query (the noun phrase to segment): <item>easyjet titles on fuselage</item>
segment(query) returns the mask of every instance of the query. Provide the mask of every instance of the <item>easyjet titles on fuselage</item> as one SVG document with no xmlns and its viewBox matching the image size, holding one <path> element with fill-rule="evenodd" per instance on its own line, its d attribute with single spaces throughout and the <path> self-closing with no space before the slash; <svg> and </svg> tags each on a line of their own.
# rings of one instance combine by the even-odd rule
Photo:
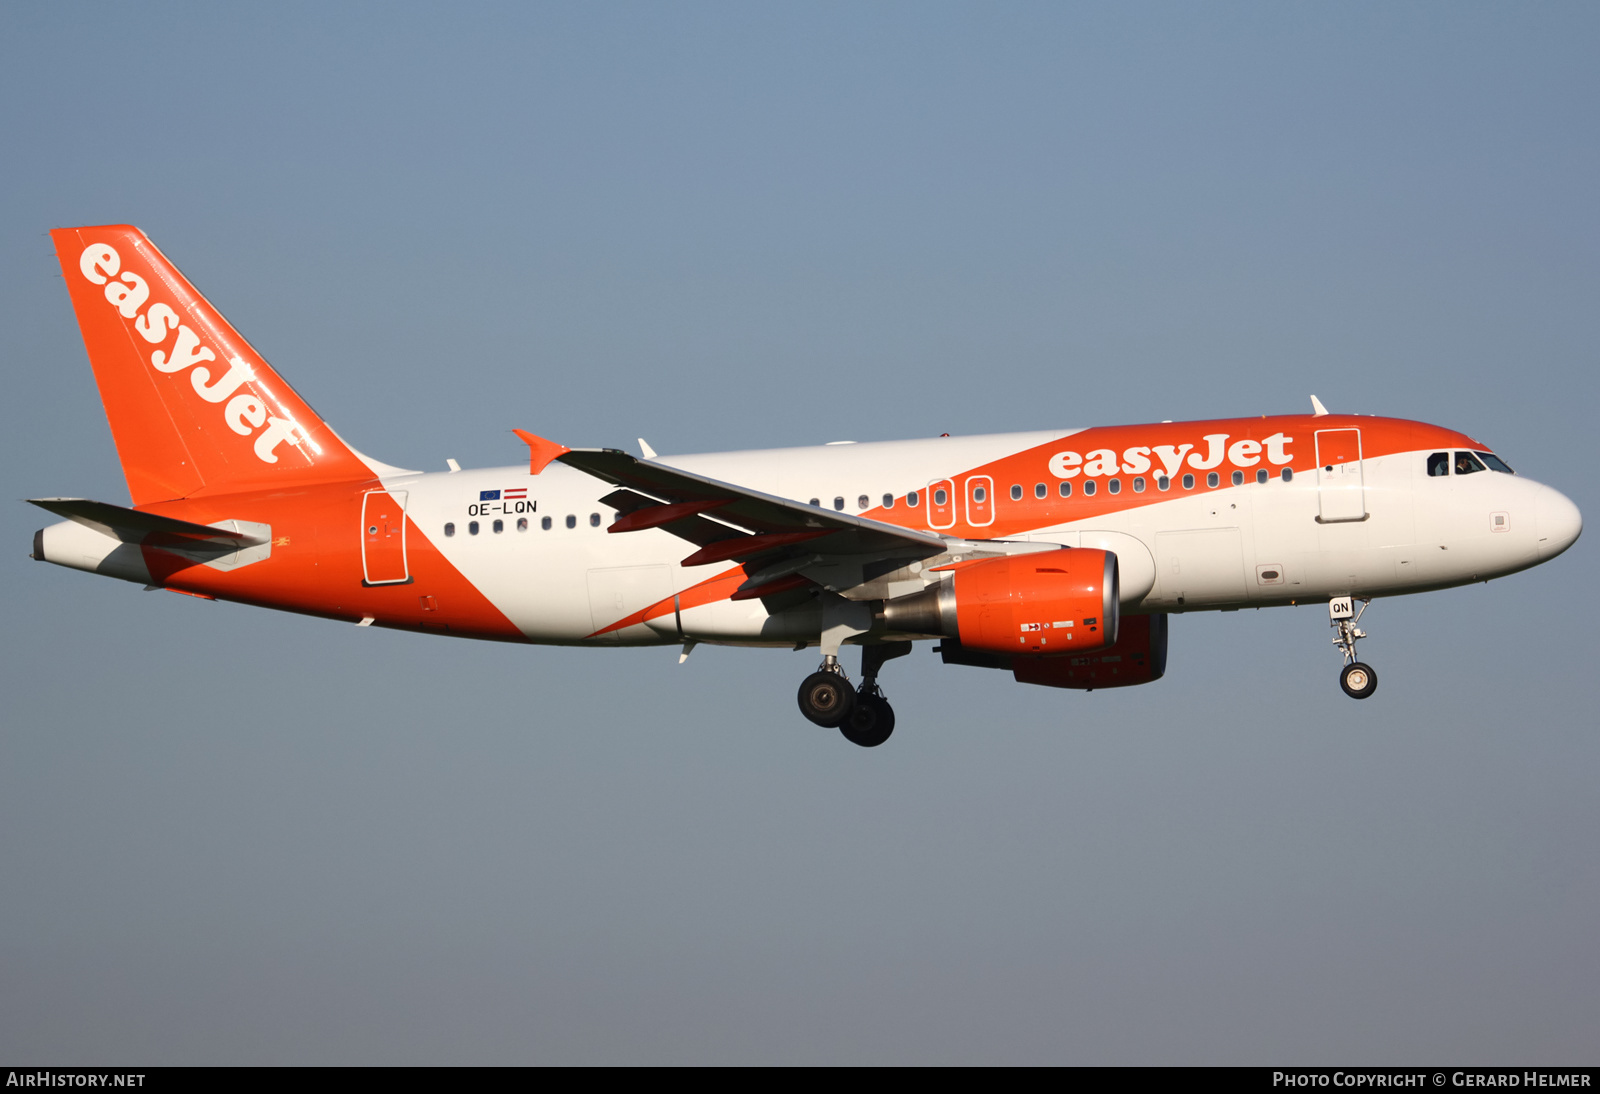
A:
<svg viewBox="0 0 1600 1094">
<path fill-rule="evenodd" d="M 1050 472 L 1060 479 L 1108 476 L 1120 473 L 1138 475 L 1150 472 L 1157 462 L 1167 478 L 1174 478 L 1185 465 L 1196 470 L 1213 470 L 1225 461 L 1238 468 L 1254 467 L 1265 459 L 1273 465 L 1287 465 L 1293 462 L 1287 448 L 1295 439 L 1279 431 L 1261 441 L 1243 439 L 1228 443 L 1230 434 L 1220 433 L 1203 435 L 1204 451 L 1192 443 L 1177 445 L 1131 446 L 1120 454 L 1109 448 L 1094 449 L 1084 453 L 1068 450 L 1055 453 L 1048 463 Z"/>
</svg>

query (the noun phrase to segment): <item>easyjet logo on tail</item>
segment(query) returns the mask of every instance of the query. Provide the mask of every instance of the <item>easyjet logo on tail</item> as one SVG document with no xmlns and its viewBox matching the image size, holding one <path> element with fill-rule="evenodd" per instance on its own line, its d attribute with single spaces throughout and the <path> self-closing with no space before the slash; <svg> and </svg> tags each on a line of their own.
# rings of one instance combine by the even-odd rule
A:
<svg viewBox="0 0 1600 1094">
<path fill-rule="evenodd" d="M 231 431 L 243 437 L 254 437 L 253 451 L 256 457 L 269 465 L 279 462 L 275 449 L 285 441 L 297 446 L 310 440 L 292 419 L 270 414 L 264 401 L 252 390 L 239 390 L 255 379 L 251 366 L 237 355 L 230 358 L 227 369 L 214 379 L 207 362 L 215 363 L 217 355 L 180 316 L 174 308 L 158 300 L 141 313 L 151 295 L 146 279 L 130 271 L 121 271 L 122 260 L 115 248 L 103 243 L 88 245 L 79 257 L 79 270 L 92 284 L 105 286 L 105 298 L 124 319 L 132 319 L 135 332 L 149 345 L 166 347 L 152 351 L 149 364 L 159 372 L 170 375 L 189 370 L 189 379 L 196 394 L 207 403 L 221 405 L 221 418 Z"/>
<path fill-rule="evenodd" d="M 1119 473 L 1143 474 L 1151 470 L 1154 458 L 1168 478 L 1175 478 L 1184 465 L 1200 470 L 1217 468 L 1226 459 L 1231 465 L 1242 468 L 1258 465 L 1263 458 L 1273 465 L 1284 465 L 1293 462 L 1287 448 L 1295 439 L 1280 432 L 1261 440 L 1243 439 L 1228 443 L 1231 434 L 1210 434 L 1203 436 L 1204 454 L 1193 444 L 1129 447 L 1120 454 L 1112 449 L 1094 449 L 1085 454 L 1074 451 L 1059 451 L 1049 459 L 1049 471 L 1059 478 L 1069 479 L 1082 474 L 1088 477 L 1115 475 Z"/>
</svg>

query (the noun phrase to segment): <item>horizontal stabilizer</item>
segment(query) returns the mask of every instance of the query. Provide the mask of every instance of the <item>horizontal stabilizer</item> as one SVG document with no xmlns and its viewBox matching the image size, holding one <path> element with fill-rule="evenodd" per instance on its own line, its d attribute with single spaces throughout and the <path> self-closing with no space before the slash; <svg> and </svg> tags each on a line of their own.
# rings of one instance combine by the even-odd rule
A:
<svg viewBox="0 0 1600 1094">
<path fill-rule="evenodd" d="M 153 535 L 170 535 L 184 539 L 242 544 L 254 543 L 257 539 L 248 533 L 198 524 L 87 499 L 67 498 L 27 499 L 32 504 L 113 538 L 129 543 L 141 543 Z"/>
</svg>

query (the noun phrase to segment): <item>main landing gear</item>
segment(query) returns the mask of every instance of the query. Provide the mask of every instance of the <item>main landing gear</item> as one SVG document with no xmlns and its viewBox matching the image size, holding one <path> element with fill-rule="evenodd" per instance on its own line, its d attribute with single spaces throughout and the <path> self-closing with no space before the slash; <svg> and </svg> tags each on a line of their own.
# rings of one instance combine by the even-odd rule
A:
<svg viewBox="0 0 1600 1094">
<path fill-rule="evenodd" d="M 855 705 L 856 692 L 835 656 L 826 657 L 818 670 L 803 680 L 798 693 L 798 701 L 802 715 L 817 725 L 829 728 L 838 727 Z"/>
<path fill-rule="evenodd" d="M 1337 630 L 1332 642 L 1343 654 L 1346 663 L 1340 675 L 1340 685 L 1345 693 L 1354 699 L 1364 699 L 1373 694 L 1377 685 L 1377 674 L 1371 667 L 1357 659 L 1356 640 L 1367 637 L 1356 625 L 1370 603 L 1370 598 L 1364 598 L 1359 609 L 1354 609 L 1353 598 L 1346 596 L 1333 598 L 1329 604 L 1330 624 Z"/>
<path fill-rule="evenodd" d="M 913 645 L 909 642 L 887 642 L 862 646 L 862 677 L 860 689 L 853 687 L 835 655 L 826 656 L 820 668 L 804 680 L 799 688 L 798 701 L 803 716 L 817 725 L 838 729 L 847 740 L 862 747 L 875 747 L 887 741 L 895 726 L 894 712 L 876 682 L 879 671 L 887 660 L 910 653 Z"/>
</svg>

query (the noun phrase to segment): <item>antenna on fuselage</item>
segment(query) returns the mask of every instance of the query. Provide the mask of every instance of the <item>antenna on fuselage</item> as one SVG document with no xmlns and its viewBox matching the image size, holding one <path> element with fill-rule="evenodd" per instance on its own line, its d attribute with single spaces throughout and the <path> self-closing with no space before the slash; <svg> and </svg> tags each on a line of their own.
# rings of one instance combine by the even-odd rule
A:
<svg viewBox="0 0 1600 1094">
<path fill-rule="evenodd" d="M 1329 412 L 1316 395 L 1312 394 L 1310 397 L 1313 409 L 1313 416 L 1327 416 Z"/>
</svg>

